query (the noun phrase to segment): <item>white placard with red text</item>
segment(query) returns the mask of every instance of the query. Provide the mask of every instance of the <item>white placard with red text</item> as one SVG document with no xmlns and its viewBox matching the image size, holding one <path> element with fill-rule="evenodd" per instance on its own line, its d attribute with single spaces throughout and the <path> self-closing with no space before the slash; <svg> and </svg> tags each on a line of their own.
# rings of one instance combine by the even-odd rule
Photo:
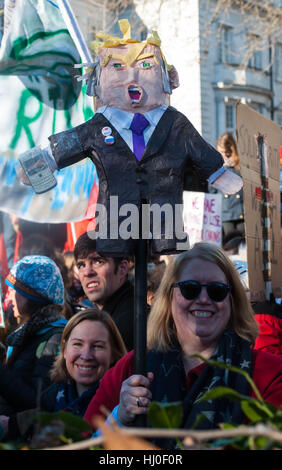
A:
<svg viewBox="0 0 282 470">
<path fill-rule="evenodd" d="M 0 297 L 0 328 L 5 328 L 4 310 L 3 309 L 2 300 Z"/>
<path fill-rule="evenodd" d="M 184 230 L 189 236 L 190 247 L 197 242 L 204 241 L 214 243 L 220 247 L 222 243 L 222 207 L 221 209 L 222 198 L 221 194 L 212 194 L 200 192 L 183 191 L 183 212 Z"/>
</svg>

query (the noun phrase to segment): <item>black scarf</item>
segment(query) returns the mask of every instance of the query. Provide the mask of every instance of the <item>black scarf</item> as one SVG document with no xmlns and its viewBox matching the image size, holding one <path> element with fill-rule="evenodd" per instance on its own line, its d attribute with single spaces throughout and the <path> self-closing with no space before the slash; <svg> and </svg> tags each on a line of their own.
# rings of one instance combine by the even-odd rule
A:
<svg viewBox="0 0 282 470">
<path fill-rule="evenodd" d="M 6 341 L 9 346 L 21 346 L 27 342 L 28 342 L 29 338 L 46 326 L 50 323 L 62 318 L 62 314 L 59 309 L 54 305 L 39 308 L 33 313 L 28 321 L 9 334 Z"/>
<path fill-rule="evenodd" d="M 201 413 L 205 418 L 196 429 L 215 429 L 221 422 L 239 424 L 243 422 L 243 415 L 240 403 L 225 399 L 221 399 L 199 402 L 204 393 L 214 387 L 223 386 L 231 388 L 241 394 L 248 396 L 250 392 L 249 384 L 244 376 L 218 367 L 206 365 L 189 390 L 186 389 L 186 377 L 181 355 L 181 349 L 178 347 L 166 353 L 154 351 L 149 351 L 147 361 L 147 370 L 155 373 L 155 379 L 151 384 L 152 400 L 165 403 L 181 401 L 183 406 L 183 417 L 181 428 L 190 429 Z M 241 338 L 231 330 L 226 330 L 222 336 L 216 350 L 211 359 L 235 366 L 246 371 L 250 374 L 251 370 L 251 347 L 249 342 Z"/>
</svg>

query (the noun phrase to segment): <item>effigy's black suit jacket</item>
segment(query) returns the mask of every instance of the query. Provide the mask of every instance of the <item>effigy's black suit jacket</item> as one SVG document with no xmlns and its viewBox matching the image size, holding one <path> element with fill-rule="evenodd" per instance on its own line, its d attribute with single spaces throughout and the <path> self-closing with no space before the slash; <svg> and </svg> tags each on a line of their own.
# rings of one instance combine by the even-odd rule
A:
<svg viewBox="0 0 282 470">
<path fill-rule="evenodd" d="M 91 158 L 96 167 L 99 179 L 99 193 L 97 203 L 104 205 L 107 211 L 107 239 L 97 238 L 97 252 L 110 255 L 121 254 L 133 254 L 135 241 L 132 237 L 127 240 L 112 238 L 116 232 L 112 215 L 116 215 L 119 228 L 125 217 L 125 213 L 121 214 L 119 209 L 125 204 L 134 204 L 138 209 L 143 204 L 171 205 L 175 218 L 175 208 L 182 204 L 183 184 L 183 175 L 190 171 L 194 174 L 196 179 L 205 180 L 223 165 L 223 160 L 220 154 L 204 140 L 184 115 L 172 107 L 168 107 L 161 118 L 144 150 L 141 160 L 139 161 L 114 127 L 101 113 L 97 113 L 88 121 L 72 129 L 50 136 L 51 149 L 56 162 L 59 169 L 73 164 L 87 157 Z M 150 242 L 152 254 L 160 254 L 177 253 L 179 249 L 179 243 L 183 245 L 184 239 L 175 228 L 174 220 L 170 220 L 170 228 L 168 228 L 169 215 L 165 225 L 165 218 L 163 213 L 162 222 L 157 227 L 157 235 L 152 224 L 152 215 L 150 228 L 152 236 Z M 107 126 L 111 128 L 114 139 L 114 145 L 106 145 L 102 129 Z M 118 210 L 110 206 L 110 196 L 118 196 Z"/>
</svg>

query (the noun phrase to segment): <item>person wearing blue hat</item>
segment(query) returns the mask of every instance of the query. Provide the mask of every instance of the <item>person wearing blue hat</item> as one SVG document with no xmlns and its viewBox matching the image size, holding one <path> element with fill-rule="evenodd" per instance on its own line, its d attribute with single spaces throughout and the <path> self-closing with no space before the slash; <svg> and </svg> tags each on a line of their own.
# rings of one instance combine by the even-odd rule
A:
<svg viewBox="0 0 282 470">
<path fill-rule="evenodd" d="M 53 260 L 48 257 L 35 255 L 37 256 L 26 256 L 18 261 L 11 269 L 5 281 L 9 288 L 9 298 L 13 306 L 13 311 L 19 326 L 6 337 L 7 355 L 5 363 L 0 365 L 0 414 L 8 416 L 15 412 L 36 406 L 37 396 L 51 384 L 49 372 L 59 351 L 59 346 L 63 329 L 67 321 L 63 316 L 64 292 L 64 283 L 59 269 Z"/>
</svg>

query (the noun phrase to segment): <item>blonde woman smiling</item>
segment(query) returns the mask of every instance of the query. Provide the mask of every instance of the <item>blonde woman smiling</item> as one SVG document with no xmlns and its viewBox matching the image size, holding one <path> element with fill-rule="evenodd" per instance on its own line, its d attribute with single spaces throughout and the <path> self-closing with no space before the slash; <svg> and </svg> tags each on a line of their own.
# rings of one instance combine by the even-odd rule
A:
<svg viewBox="0 0 282 470">
<path fill-rule="evenodd" d="M 258 334 L 257 325 L 249 302 L 239 276 L 232 263 L 222 249 L 213 244 L 199 243 L 189 250 L 177 256 L 168 264 L 155 298 L 148 322 L 147 376 L 133 375 L 133 362 L 134 352 L 130 352 L 105 374 L 95 395 L 86 412 L 85 417 L 91 425 L 96 414 L 101 414 L 100 407 L 104 405 L 121 425 L 133 425 L 137 415 L 146 414 L 151 401 L 166 402 L 181 401 L 183 406 L 183 418 L 181 427 L 188 429 L 192 426 L 198 416 L 202 415 L 203 419 L 200 424 L 199 429 L 214 429 L 222 422 L 238 424 L 242 423 L 244 418 L 239 403 L 224 399 L 200 402 L 200 397 L 208 390 L 217 386 L 227 386 L 244 395 L 251 396 L 252 392 L 247 381 L 242 375 L 209 366 L 200 358 L 196 354 L 230 364 L 247 371 L 253 378 L 263 398 L 278 406 L 282 404 L 282 359 L 276 355 L 253 350 L 253 345 Z M 162 443 L 162 448 L 167 448 L 171 445 Z"/>
</svg>

